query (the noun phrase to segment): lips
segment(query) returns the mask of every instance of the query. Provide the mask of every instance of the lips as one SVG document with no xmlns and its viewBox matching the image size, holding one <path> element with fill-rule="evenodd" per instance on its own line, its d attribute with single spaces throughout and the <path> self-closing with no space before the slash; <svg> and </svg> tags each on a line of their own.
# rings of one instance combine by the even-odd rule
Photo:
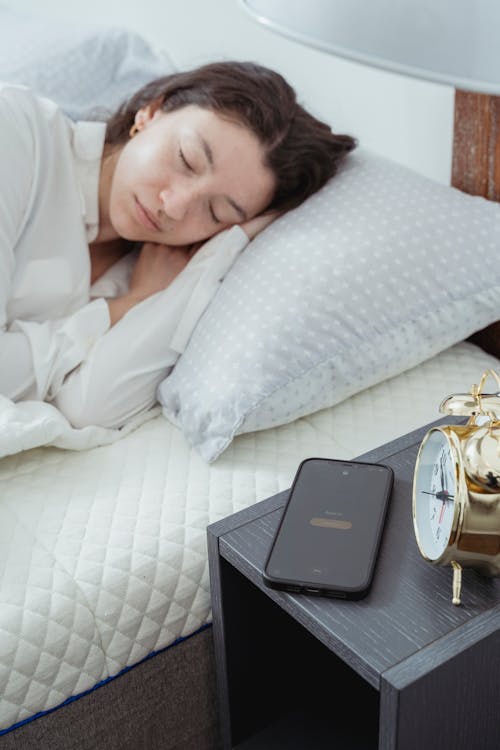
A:
<svg viewBox="0 0 500 750">
<path fill-rule="evenodd" d="M 151 229 L 156 231 L 160 231 L 160 227 L 154 220 L 151 215 L 135 196 L 134 197 L 137 217 L 140 223 L 146 228 Z"/>
</svg>

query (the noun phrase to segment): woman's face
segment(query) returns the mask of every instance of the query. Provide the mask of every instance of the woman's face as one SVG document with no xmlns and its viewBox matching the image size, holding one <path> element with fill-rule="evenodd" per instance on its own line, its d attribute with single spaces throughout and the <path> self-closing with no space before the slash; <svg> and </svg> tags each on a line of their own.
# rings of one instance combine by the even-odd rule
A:
<svg viewBox="0 0 500 750">
<path fill-rule="evenodd" d="M 132 241 L 187 245 L 210 237 L 228 226 L 244 222 L 262 212 L 272 200 L 275 184 L 273 174 L 263 163 L 264 152 L 256 137 L 246 128 L 207 109 L 191 105 L 169 113 L 147 108 L 140 110 L 136 118 L 140 131 L 126 143 L 117 156 L 109 190 L 107 218 L 118 235 Z"/>
</svg>

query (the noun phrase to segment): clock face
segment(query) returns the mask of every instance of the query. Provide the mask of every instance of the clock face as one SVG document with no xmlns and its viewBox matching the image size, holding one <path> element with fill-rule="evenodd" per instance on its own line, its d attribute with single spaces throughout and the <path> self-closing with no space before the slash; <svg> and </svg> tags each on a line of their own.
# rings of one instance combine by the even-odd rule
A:
<svg viewBox="0 0 500 750">
<path fill-rule="evenodd" d="M 455 513 L 455 501 L 457 489 L 457 467 L 449 440 L 441 430 L 431 430 L 423 441 L 419 454 L 414 481 L 413 494 L 413 506 L 415 533 L 421 551 L 429 560 L 437 560 L 444 552 L 449 542 Z"/>
</svg>

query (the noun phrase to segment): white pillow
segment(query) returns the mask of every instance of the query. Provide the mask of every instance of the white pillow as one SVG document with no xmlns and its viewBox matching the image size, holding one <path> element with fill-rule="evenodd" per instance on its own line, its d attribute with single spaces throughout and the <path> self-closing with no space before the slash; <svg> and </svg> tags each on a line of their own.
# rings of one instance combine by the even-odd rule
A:
<svg viewBox="0 0 500 750">
<path fill-rule="evenodd" d="M 359 391 L 414 366 L 500 318 L 500 205 L 437 183 L 391 161 L 359 149 L 349 156 L 340 171 L 325 187 L 299 207 L 280 218 L 250 244 L 232 268 L 200 322 L 172 374 L 161 384 L 158 395 L 166 417 L 179 426 L 206 461 L 214 461 L 236 435 L 285 423 L 334 404 Z"/>
<path fill-rule="evenodd" d="M 30 86 L 38 95 L 52 99 L 60 105 L 64 112 L 74 119 L 105 119 L 126 98 L 150 80 L 174 72 L 174 66 L 165 53 L 155 53 L 142 37 L 129 30 L 93 24 L 86 24 L 58 21 L 0 6 L 0 80 Z"/>
</svg>

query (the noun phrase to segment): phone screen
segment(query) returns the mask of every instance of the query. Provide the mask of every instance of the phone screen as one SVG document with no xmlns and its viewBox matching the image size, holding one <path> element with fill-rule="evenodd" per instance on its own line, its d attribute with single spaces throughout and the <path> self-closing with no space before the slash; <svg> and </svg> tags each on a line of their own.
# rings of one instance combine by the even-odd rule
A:
<svg viewBox="0 0 500 750">
<path fill-rule="evenodd" d="M 322 590 L 356 591 L 363 590 L 369 585 L 392 485 L 393 474 L 390 468 L 382 465 L 326 459 L 306 459 L 300 466 L 294 481 L 288 501 L 266 565 L 265 574 L 276 582 L 296 583 Z"/>
</svg>

